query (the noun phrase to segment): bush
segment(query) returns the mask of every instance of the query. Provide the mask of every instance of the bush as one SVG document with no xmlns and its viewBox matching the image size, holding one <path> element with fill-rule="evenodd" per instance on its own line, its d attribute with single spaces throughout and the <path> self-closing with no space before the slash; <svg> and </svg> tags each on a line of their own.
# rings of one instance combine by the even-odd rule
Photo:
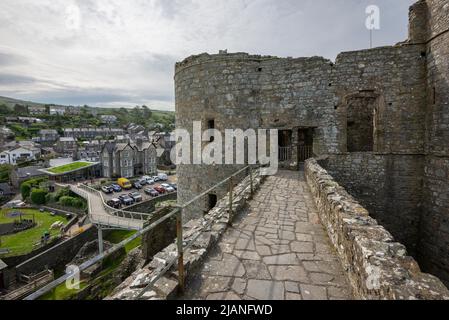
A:
<svg viewBox="0 0 449 320">
<path fill-rule="evenodd" d="M 31 190 L 31 188 L 30 184 L 26 183 L 22 183 L 21 187 L 21 191 L 22 199 L 26 199 L 30 196 Z"/>
<path fill-rule="evenodd" d="M 73 205 L 73 201 L 74 203 L 75 198 L 68 196 L 61 196 L 59 200 L 59 204 L 60 204 L 64 206 L 72 207 Z"/>
<path fill-rule="evenodd" d="M 56 200 L 54 200 L 54 195 L 52 193 L 48 193 L 46 196 L 46 203 L 50 203 Z"/>
<path fill-rule="evenodd" d="M 55 202 L 59 202 L 62 197 L 66 196 L 70 196 L 71 192 L 68 188 L 64 188 L 57 191 L 54 196 L 54 200 Z"/>
<path fill-rule="evenodd" d="M 31 199 L 32 203 L 38 205 L 42 205 L 46 203 L 46 201 L 47 191 L 46 191 L 42 189 L 33 189 L 31 192 Z"/>
</svg>

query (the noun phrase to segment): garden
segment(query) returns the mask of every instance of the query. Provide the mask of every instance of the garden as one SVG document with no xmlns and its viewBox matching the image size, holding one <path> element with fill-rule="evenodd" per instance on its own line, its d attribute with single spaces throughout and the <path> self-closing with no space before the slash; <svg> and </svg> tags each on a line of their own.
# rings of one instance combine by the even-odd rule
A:
<svg viewBox="0 0 449 320">
<path fill-rule="evenodd" d="M 65 218 L 53 215 L 47 211 L 42 211 L 35 209 L 4 209 L 0 211 L 0 224 L 12 223 L 20 219 L 20 215 L 27 219 L 32 219 L 36 222 L 34 227 L 18 233 L 2 236 L 0 238 L 0 249 L 6 249 L 10 251 L 3 256 L 16 256 L 26 254 L 32 252 L 35 248 L 35 247 L 41 243 L 41 239 L 44 234 L 48 233 L 50 237 L 50 241 L 60 235 L 60 230 L 51 230 L 51 226 L 56 222 L 61 221 L 65 223 Z"/>
</svg>

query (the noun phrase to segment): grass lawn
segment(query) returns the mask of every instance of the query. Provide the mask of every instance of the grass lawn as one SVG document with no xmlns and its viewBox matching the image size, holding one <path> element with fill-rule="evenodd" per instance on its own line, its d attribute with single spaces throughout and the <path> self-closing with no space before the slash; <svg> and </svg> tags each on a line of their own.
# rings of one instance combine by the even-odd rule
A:
<svg viewBox="0 0 449 320">
<path fill-rule="evenodd" d="M 90 166 L 93 163 L 83 162 L 74 162 L 68 164 L 52 168 L 48 169 L 47 171 L 55 174 L 59 174 L 69 172 L 82 168 Z"/>
<path fill-rule="evenodd" d="M 110 242 L 114 244 L 117 244 L 123 241 L 131 236 L 136 233 L 136 231 L 132 231 L 114 230 L 116 231 L 111 231 L 105 238 L 105 240 Z M 125 248 L 126 252 L 128 253 L 141 245 L 142 239 L 141 237 L 138 237 L 126 245 Z"/>
<path fill-rule="evenodd" d="M 37 226 L 33 228 L 13 235 L 1 236 L 0 249 L 8 248 L 11 252 L 6 255 L 9 256 L 14 256 L 28 253 L 33 251 L 33 245 L 40 242 L 41 237 L 45 231 L 49 231 L 52 237 L 60 233 L 59 230 L 49 230 L 52 224 L 57 221 L 67 222 L 64 218 L 56 216 L 51 216 L 49 212 L 40 212 L 39 210 L 29 209 L 5 209 L 0 211 L 0 224 L 10 223 L 19 218 L 11 218 L 6 216 L 7 213 L 12 212 L 20 212 L 26 214 L 34 214 Z M 25 219 L 31 219 L 31 216 L 24 216 Z"/>
<path fill-rule="evenodd" d="M 40 296 L 39 300 L 67 300 L 81 291 L 85 288 L 87 287 L 87 283 L 81 280 L 80 285 L 80 289 L 68 289 L 66 286 L 65 282 L 56 287 L 55 289 L 45 294 L 41 297 Z"/>
</svg>

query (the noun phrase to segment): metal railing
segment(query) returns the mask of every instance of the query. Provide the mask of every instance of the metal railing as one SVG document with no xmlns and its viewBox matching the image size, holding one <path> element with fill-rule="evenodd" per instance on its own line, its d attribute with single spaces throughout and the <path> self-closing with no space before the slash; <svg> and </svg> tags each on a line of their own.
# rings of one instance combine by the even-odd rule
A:
<svg viewBox="0 0 449 320">
<path fill-rule="evenodd" d="M 178 271 L 178 280 L 180 291 L 184 292 L 185 286 L 184 252 L 193 246 L 195 242 L 216 220 L 212 219 L 198 231 L 196 235 L 191 238 L 186 245 L 183 236 L 183 211 L 194 203 L 220 187 L 226 185 L 228 189 L 228 195 L 227 193 L 228 203 L 229 221 L 232 221 L 234 216 L 233 205 L 235 197 L 248 190 L 248 188 L 242 188 L 238 194 L 234 194 L 235 186 L 238 176 L 245 172 L 249 173 L 244 179 L 249 177 L 250 183 L 249 190 L 251 194 L 254 194 L 254 181 L 260 172 L 259 170 L 254 170 L 253 166 L 246 166 L 202 193 L 186 203 L 177 207 L 169 213 L 156 221 L 149 224 L 142 229 L 138 230 L 135 234 L 79 266 L 79 272 L 83 271 L 109 256 L 113 253 L 127 245 L 127 244 L 148 232 L 167 220 L 176 216 L 176 238 L 177 254 L 172 259 L 168 261 L 163 269 L 159 271 L 141 291 L 137 296 L 137 299 L 141 298 L 147 291 L 154 287 L 155 283 L 168 271 L 177 263 Z M 34 300 L 71 278 L 74 274 L 67 274 L 57 279 L 29 296 L 24 300 Z"/>
<path fill-rule="evenodd" d="M 279 161 L 283 162 L 284 161 L 291 161 L 292 159 L 292 147 L 279 147 Z"/>
</svg>

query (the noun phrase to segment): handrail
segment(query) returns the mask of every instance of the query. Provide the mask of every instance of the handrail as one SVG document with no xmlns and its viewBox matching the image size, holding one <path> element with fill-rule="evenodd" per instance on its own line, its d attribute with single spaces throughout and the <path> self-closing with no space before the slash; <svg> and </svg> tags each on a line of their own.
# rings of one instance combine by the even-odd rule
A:
<svg viewBox="0 0 449 320">
<path fill-rule="evenodd" d="M 253 195 L 253 181 L 255 178 L 253 174 L 253 166 L 249 165 L 239 170 L 233 174 L 184 204 L 177 207 L 169 213 L 161 218 L 145 227 L 123 241 L 102 253 L 85 262 L 78 267 L 80 272 L 88 268 L 107 257 L 135 239 L 143 235 L 156 227 L 168 219 L 176 215 L 177 221 L 177 256 L 170 260 L 167 264 L 157 275 L 153 277 L 148 285 L 138 294 L 137 298 L 142 297 L 148 290 L 154 286 L 155 282 L 159 279 L 178 261 L 178 279 L 181 290 L 183 290 L 185 281 L 184 272 L 183 256 L 185 251 L 188 250 L 201 235 L 203 231 L 212 225 L 216 221 L 212 219 L 204 226 L 200 229 L 196 235 L 184 246 L 182 224 L 182 216 L 183 210 L 212 191 L 221 186 L 227 182 L 229 183 L 229 190 L 230 220 L 232 220 L 232 208 L 234 188 L 233 180 L 236 176 L 249 169 L 249 173 L 251 193 Z M 65 274 L 27 297 L 23 300 L 33 300 L 38 298 L 70 278 L 74 274 Z M 248 189 L 244 188 L 237 194 L 240 195 Z M 97 192 L 99 191 L 86 186 L 85 187 Z"/>
</svg>

